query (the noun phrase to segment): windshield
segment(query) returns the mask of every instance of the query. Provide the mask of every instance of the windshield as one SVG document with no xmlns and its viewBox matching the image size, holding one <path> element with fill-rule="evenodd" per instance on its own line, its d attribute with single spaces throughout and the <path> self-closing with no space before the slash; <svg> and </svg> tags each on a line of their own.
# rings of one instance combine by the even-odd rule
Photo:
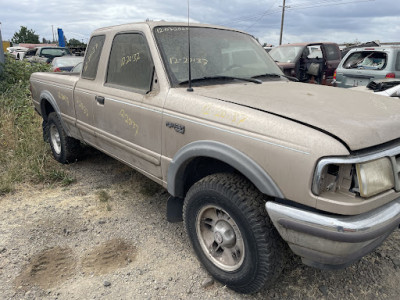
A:
<svg viewBox="0 0 400 300">
<path fill-rule="evenodd" d="M 41 55 L 47 57 L 57 57 L 65 55 L 70 55 L 70 53 L 68 49 L 64 48 L 43 48 L 41 51 Z"/>
<path fill-rule="evenodd" d="M 282 74 L 279 68 L 256 40 L 249 35 L 233 31 L 200 27 L 190 27 L 191 53 L 190 62 L 192 79 L 209 78 L 221 76 L 248 78 L 265 74 L 270 73 Z M 154 33 L 170 78 L 173 85 L 175 86 L 188 80 L 188 27 L 155 27 Z"/>
<path fill-rule="evenodd" d="M 282 47 L 276 47 L 272 49 L 269 53 L 269 54 L 273 59 L 273 60 L 277 62 L 281 62 L 290 63 L 295 62 L 297 56 L 303 51 L 304 47 L 300 46 L 284 46 Z"/>
</svg>

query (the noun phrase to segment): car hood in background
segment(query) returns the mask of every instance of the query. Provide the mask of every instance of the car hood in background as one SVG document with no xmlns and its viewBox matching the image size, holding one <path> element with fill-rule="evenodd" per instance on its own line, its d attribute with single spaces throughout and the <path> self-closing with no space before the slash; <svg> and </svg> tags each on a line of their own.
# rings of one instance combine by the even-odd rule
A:
<svg viewBox="0 0 400 300">
<path fill-rule="evenodd" d="M 195 94 L 207 97 L 231 102 L 248 107 L 260 110 L 287 118 L 321 130 L 335 136 L 346 144 L 348 148 L 354 151 L 385 143 L 400 138 L 400 99 L 379 96 L 371 94 L 324 86 L 280 81 L 282 82 L 265 82 L 261 84 L 229 84 L 210 87 L 194 87 Z"/>
</svg>

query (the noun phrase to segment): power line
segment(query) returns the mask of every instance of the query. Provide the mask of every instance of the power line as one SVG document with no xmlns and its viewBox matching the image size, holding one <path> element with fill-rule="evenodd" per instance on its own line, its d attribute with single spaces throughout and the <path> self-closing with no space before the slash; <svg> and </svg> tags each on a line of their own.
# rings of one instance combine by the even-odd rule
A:
<svg viewBox="0 0 400 300">
<path fill-rule="evenodd" d="M 259 17 L 259 18 L 250 25 L 245 28 L 244 29 L 245 32 L 246 30 L 254 25 L 265 16 L 269 13 L 274 13 L 272 12 L 271 11 L 272 7 L 274 6 L 277 1 L 278 0 L 275 0 L 271 6 L 262 14 Z"/>
<path fill-rule="evenodd" d="M 306 1 L 301 3 L 295 4 L 286 5 L 286 8 L 291 11 L 293 10 L 302 9 L 313 8 L 327 6 L 334 6 L 354 3 L 371 2 L 376 0 L 351 0 L 353 1 L 337 0 L 342 2 L 332 3 L 332 0 L 317 0 L 315 1 Z M 228 22 L 220 23 L 223 25 L 227 25 L 239 23 L 248 21 L 255 20 L 252 24 L 248 25 L 245 30 L 247 30 L 252 27 L 260 21 L 263 17 L 277 13 L 282 11 L 279 8 L 272 10 L 272 7 L 275 5 L 276 1 L 275 1 L 272 6 L 265 11 L 261 13 L 239 17 L 234 19 L 230 19 Z"/>
<path fill-rule="evenodd" d="M 300 9 L 304 9 L 317 7 L 328 6 L 336 6 L 346 4 L 356 3 L 367 2 L 371 2 L 376 0 L 358 0 L 356 1 L 351 1 L 335 3 L 326 3 L 329 1 L 324 1 L 316 2 L 308 4 L 305 3 L 296 5 L 290 5 L 288 8 L 291 10 Z M 317 3 L 322 3 L 320 4 Z"/>
</svg>

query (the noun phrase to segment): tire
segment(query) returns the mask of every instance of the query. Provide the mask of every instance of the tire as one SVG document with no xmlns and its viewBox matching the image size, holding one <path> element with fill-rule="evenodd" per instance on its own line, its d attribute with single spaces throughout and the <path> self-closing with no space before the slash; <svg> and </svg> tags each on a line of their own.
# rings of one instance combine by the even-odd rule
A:
<svg viewBox="0 0 400 300">
<path fill-rule="evenodd" d="M 63 164 L 71 163 L 76 161 L 78 156 L 81 151 L 80 141 L 66 135 L 60 120 L 58 116 L 55 112 L 49 113 L 48 120 L 46 126 L 48 132 L 47 135 L 51 148 L 54 158 L 59 162 Z"/>
<path fill-rule="evenodd" d="M 265 208 L 262 194 L 246 179 L 236 174 L 214 174 L 204 178 L 192 186 L 186 196 L 183 209 L 183 216 L 185 227 L 193 248 L 199 259 L 210 274 L 217 280 L 234 290 L 241 293 L 254 293 L 267 285 L 272 285 L 280 274 L 284 264 L 286 246 L 270 221 Z"/>
<path fill-rule="evenodd" d="M 49 137 L 48 122 L 44 120 L 43 120 L 42 124 L 43 138 L 44 142 L 49 142 Z"/>
</svg>

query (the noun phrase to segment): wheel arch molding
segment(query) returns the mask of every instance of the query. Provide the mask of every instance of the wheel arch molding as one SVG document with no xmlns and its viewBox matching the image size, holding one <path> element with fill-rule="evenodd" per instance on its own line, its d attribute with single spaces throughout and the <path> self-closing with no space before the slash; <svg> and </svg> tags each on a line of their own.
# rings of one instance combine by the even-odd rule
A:
<svg viewBox="0 0 400 300">
<path fill-rule="evenodd" d="M 54 111 L 58 116 L 60 120 L 62 126 L 66 133 L 69 134 L 69 131 L 63 120 L 61 116 L 61 111 L 56 101 L 53 96 L 49 91 L 45 90 L 41 92 L 40 97 L 40 105 L 41 115 L 44 121 L 47 122 L 49 114 Z M 51 107 L 51 109 L 48 108 Z"/>
<path fill-rule="evenodd" d="M 208 140 L 203 140 L 190 143 L 181 148 L 174 156 L 168 168 L 167 178 L 168 186 L 168 192 L 175 197 L 184 198 L 185 194 L 185 171 L 189 163 L 194 159 L 201 157 L 211 158 L 226 164 L 238 171 L 257 187 L 260 192 L 269 196 L 279 198 L 284 198 L 284 195 L 268 173 L 262 168 L 251 158 L 242 152 L 228 145 L 219 142 Z"/>
<path fill-rule="evenodd" d="M 53 108 L 53 112 L 54 110 L 60 118 L 61 117 L 60 114 L 61 113 L 60 109 L 57 104 L 57 102 L 49 91 L 45 90 L 40 93 L 40 109 L 42 114 L 43 120 L 44 118 L 47 122 L 47 118 L 52 111 L 51 110 L 49 111 L 47 107 L 47 103 Z"/>
</svg>

